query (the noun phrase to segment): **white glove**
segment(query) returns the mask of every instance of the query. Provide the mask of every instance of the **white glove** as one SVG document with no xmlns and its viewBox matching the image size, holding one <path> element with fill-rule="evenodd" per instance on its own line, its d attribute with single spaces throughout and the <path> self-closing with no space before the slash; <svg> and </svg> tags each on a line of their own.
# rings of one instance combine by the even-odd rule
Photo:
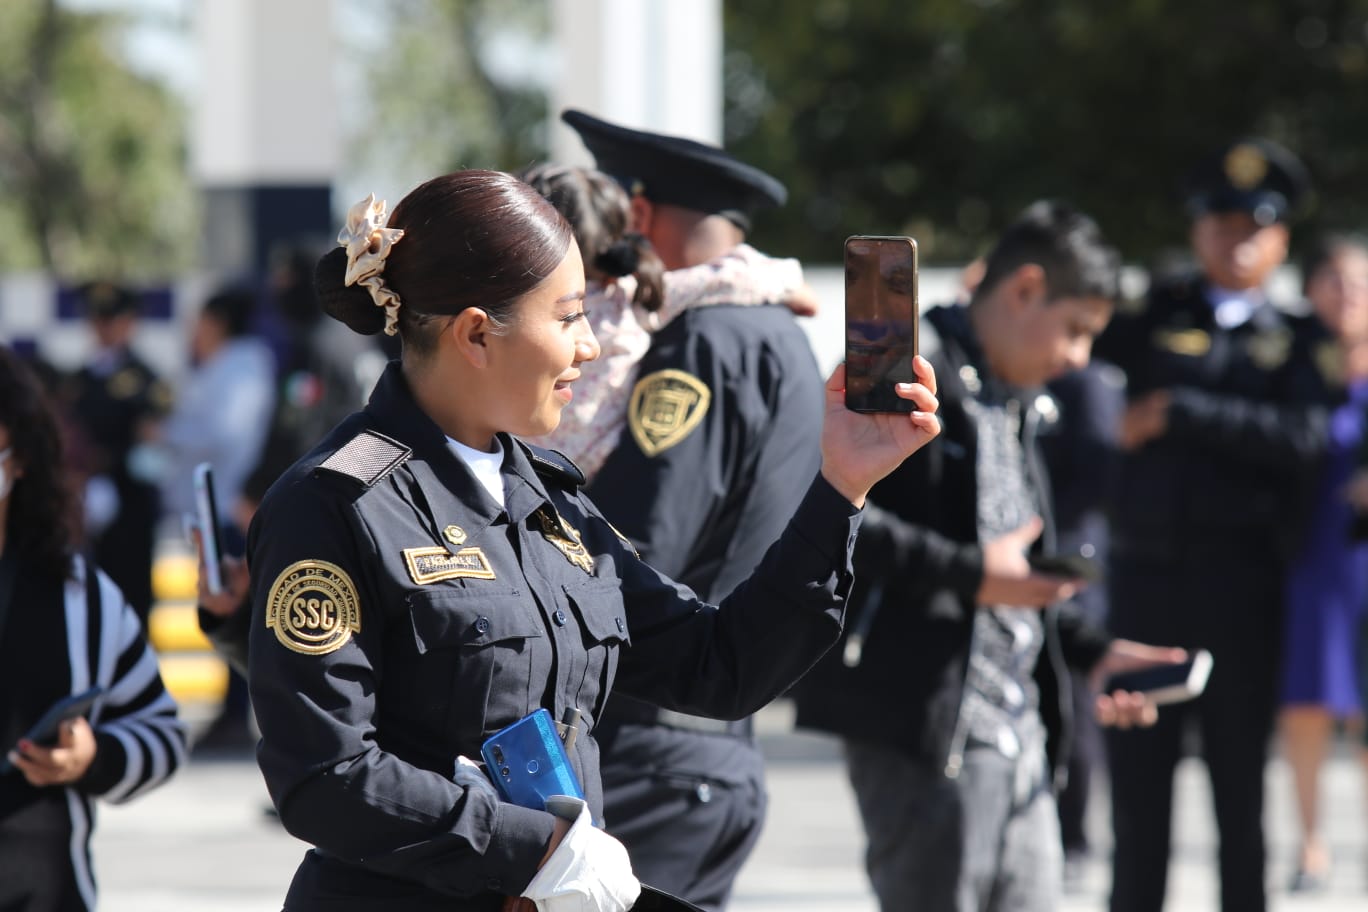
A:
<svg viewBox="0 0 1368 912">
<path fill-rule="evenodd" d="M 622 844 L 602 830 L 595 828 L 586 801 L 566 796 L 551 796 L 546 803 L 546 810 L 556 816 L 573 822 L 570 829 L 521 895 L 534 901 L 539 912 L 626 912 L 636 903 L 641 886 L 632 871 L 628 854 Z"/>
<path fill-rule="evenodd" d="M 481 767 L 473 761 L 461 754 L 457 759 L 453 769 L 452 781 L 469 791 L 481 792 L 497 803 L 500 799 L 497 791 Z"/>
</svg>

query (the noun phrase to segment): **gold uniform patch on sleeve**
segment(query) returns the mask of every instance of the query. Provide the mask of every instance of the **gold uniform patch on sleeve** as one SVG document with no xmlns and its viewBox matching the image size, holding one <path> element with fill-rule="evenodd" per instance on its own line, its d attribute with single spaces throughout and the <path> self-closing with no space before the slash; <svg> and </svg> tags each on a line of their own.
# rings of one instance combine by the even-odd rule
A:
<svg viewBox="0 0 1368 912">
<path fill-rule="evenodd" d="M 652 457 L 681 442 L 703 419 L 711 402 L 711 392 L 703 382 L 689 373 L 675 369 L 667 369 L 652 373 L 638 380 L 632 392 L 628 412 L 628 421 L 633 437 L 645 455 Z"/>
<path fill-rule="evenodd" d="M 464 548 L 453 555 L 447 548 L 440 546 L 403 549 L 403 554 L 410 576 L 416 584 L 424 585 L 447 579 L 468 578 L 495 580 L 496 576 L 482 549 L 478 547 Z"/>
<path fill-rule="evenodd" d="M 359 603 L 355 586 L 346 571 L 332 563 L 316 560 L 303 560 L 290 565 L 281 572 L 270 589 L 266 613 L 266 624 L 286 648 L 306 655 L 324 655 L 340 649 L 361 627 Z"/>
</svg>

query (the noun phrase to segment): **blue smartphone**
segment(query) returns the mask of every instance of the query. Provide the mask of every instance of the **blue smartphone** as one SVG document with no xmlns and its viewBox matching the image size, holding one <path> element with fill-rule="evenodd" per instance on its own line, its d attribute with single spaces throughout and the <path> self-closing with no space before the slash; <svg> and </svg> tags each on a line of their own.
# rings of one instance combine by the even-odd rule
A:
<svg viewBox="0 0 1368 912">
<path fill-rule="evenodd" d="M 59 728 L 62 722 L 87 714 L 95 702 L 104 692 L 104 687 L 96 686 L 81 693 L 63 698 L 54 704 L 21 736 L 20 740 L 26 740 L 43 747 L 52 747 L 58 742 Z M 9 772 L 13 767 L 6 757 L 0 757 L 0 774 Z"/>
<path fill-rule="evenodd" d="M 583 791 L 549 712 L 541 708 L 493 735 L 483 743 L 481 752 L 493 780 L 501 795 L 510 803 L 539 810 L 544 809 L 545 799 L 553 795 L 565 795 L 583 799 Z"/>
</svg>

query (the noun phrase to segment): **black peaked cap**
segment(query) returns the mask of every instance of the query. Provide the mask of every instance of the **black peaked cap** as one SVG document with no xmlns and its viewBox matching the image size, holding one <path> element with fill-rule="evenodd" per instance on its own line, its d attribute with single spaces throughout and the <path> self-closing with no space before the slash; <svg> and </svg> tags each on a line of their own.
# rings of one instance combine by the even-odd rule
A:
<svg viewBox="0 0 1368 912">
<path fill-rule="evenodd" d="M 561 115 L 563 121 L 576 131 L 602 171 L 616 178 L 630 193 L 639 193 L 653 202 L 678 206 L 702 212 L 723 214 L 742 224 L 756 210 L 784 205 L 788 192 L 781 182 L 757 168 L 741 162 L 719 148 L 688 139 L 632 129 L 609 123 L 582 111 L 567 108 Z"/>
<path fill-rule="evenodd" d="M 1189 213 L 1195 217 L 1210 212 L 1243 211 L 1253 213 L 1262 224 L 1284 220 L 1296 214 L 1303 199 L 1310 190 L 1310 180 L 1305 167 L 1296 155 L 1284 147 L 1266 138 L 1246 137 L 1231 142 L 1201 161 L 1189 176 L 1185 187 Z"/>
</svg>

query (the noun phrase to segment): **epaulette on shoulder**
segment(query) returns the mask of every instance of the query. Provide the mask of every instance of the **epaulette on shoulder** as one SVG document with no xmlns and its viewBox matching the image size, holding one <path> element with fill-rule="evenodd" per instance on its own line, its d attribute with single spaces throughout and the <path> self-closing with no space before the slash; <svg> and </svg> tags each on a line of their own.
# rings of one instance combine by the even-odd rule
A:
<svg viewBox="0 0 1368 912">
<path fill-rule="evenodd" d="M 409 458 L 412 452 L 410 448 L 371 429 L 358 434 L 332 454 L 318 466 L 318 470 L 327 471 L 353 479 L 368 487 L 373 486 Z"/>
<path fill-rule="evenodd" d="M 538 447 L 520 440 L 535 470 L 540 475 L 560 484 L 577 488 L 586 484 L 586 478 L 580 468 L 568 457 L 558 451 Z"/>
</svg>

